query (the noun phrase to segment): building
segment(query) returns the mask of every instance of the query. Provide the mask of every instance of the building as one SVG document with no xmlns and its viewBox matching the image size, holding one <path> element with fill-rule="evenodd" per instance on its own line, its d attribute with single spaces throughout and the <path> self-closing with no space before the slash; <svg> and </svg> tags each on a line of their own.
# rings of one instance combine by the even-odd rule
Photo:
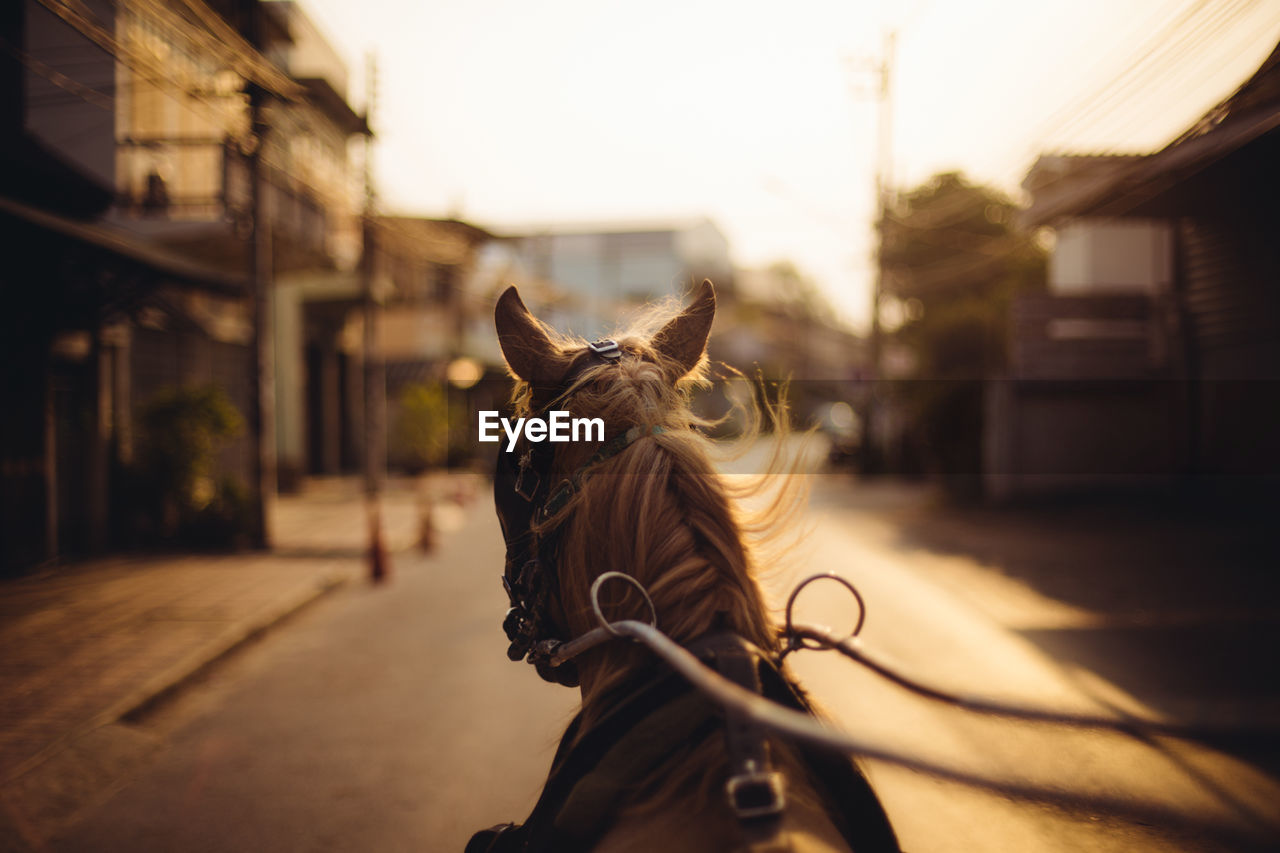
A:
<svg viewBox="0 0 1280 853">
<path fill-rule="evenodd" d="M 487 253 L 495 237 L 485 229 L 459 220 L 380 215 L 376 220 L 375 279 L 379 292 L 387 295 L 379 316 L 378 353 L 385 365 L 386 425 L 388 432 L 388 464 L 394 468 L 413 470 L 425 464 L 459 463 L 473 446 L 475 409 L 497 409 L 502 402 L 501 383 L 481 381 L 503 376 L 504 364 L 496 348 L 492 329 L 493 303 L 510 268 Z M 430 389 L 442 396 L 440 454 L 429 460 L 405 437 L 405 394 Z"/>
<path fill-rule="evenodd" d="M 1247 490 L 1280 474 L 1280 296 L 1280 248 L 1275 239 L 1280 220 L 1280 49 L 1276 50 L 1250 79 L 1161 151 L 1141 157 L 1045 157 L 1034 166 L 1024 183 L 1033 198 L 1024 218 L 1029 227 L 1052 227 L 1056 234 L 1049 295 L 1021 297 L 1014 306 L 1010 376 L 993 384 L 989 401 L 987 485 L 997 497 L 1082 486 L 1194 483 L 1198 489 Z"/>
<path fill-rule="evenodd" d="M 116 128 L 121 109 L 117 74 L 123 59 L 144 66 L 118 36 L 119 5 L 96 2 L 71 6 L 24 2 L 7 4 L 0 18 L 1 36 L 12 49 L 0 56 L 0 85 L 5 93 L 0 121 L 0 213 L 6 237 L 6 263 L 0 277 L 6 301 L 2 331 L 6 416 L 0 429 L 3 484 L 0 488 L 0 573 L 18 572 L 69 554 L 100 552 L 131 532 L 125 473 L 134 458 L 135 415 L 148 394 L 170 379 L 186 384 L 219 384 L 234 404 L 245 404 L 248 391 L 248 284 L 243 275 L 210 267 L 165 250 L 109 223 L 110 213 L 124 195 L 117 168 Z M 223 451 L 219 474 L 235 474 L 244 468 L 246 438 Z"/>
<path fill-rule="evenodd" d="M 733 271 L 727 238 L 709 219 L 691 221 L 555 227 L 528 231 L 507 237 L 519 258 L 524 274 L 533 280 L 555 283 L 556 300 L 544 306 L 544 317 L 552 326 L 590 339 L 604 334 L 624 313 L 643 304 L 682 293 L 693 283 L 708 277 L 721 288 L 730 285 Z"/>
<path fill-rule="evenodd" d="M 5 98 L 0 141 L 5 156 L 0 202 L 16 258 L 4 275 L 13 328 L 7 342 L 6 394 L 35 420 L 19 418 L 4 434 L 6 527 L 3 568 L 12 571 L 70 553 L 94 552 L 131 541 L 137 420 L 150 402 L 174 388 L 216 387 L 251 427 L 220 450 L 211 478 L 237 493 L 261 488 L 258 426 L 279 409 L 276 449 L 287 483 L 307 469 L 306 411 L 319 405 L 305 381 L 308 347 L 333 332 L 333 311 L 349 319 L 365 302 L 361 275 L 363 182 L 348 150 L 353 138 L 368 139 L 367 122 L 347 103 L 347 71 L 312 23 L 289 0 L 183 0 L 179 4 L 131 0 L 77 2 L 21 0 L 3 12 Z M 275 279 L 267 312 L 255 309 L 251 274 L 254 244 L 268 248 L 265 279 Z M 259 329 L 272 338 L 279 372 L 272 375 L 279 401 L 259 394 Z M 151 523 L 149 536 L 170 533 Z M 253 217 L 259 197 L 266 216 Z"/>
</svg>

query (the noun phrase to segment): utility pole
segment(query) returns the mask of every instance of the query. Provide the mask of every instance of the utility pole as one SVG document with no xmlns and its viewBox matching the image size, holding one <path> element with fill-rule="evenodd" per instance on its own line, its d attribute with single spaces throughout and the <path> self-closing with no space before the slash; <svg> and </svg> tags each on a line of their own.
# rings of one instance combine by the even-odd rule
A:
<svg viewBox="0 0 1280 853">
<path fill-rule="evenodd" d="M 372 582 L 381 583 L 390 576 L 389 560 L 382 537 L 380 491 L 386 468 L 385 428 L 385 369 L 378 346 L 376 327 L 380 312 L 375 291 L 376 263 L 376 198 L 372 167 L 373 133 L 370 125 L 375 111 L 377 92 L 377 69 L 375 56 L 369 53 L 367 60 L 366 132 L 364 154 L 364 208 L 362 214 L 362 246 L 361 271 L 363 295 L 363 332 L 365 449 L 364 456 L 365 497 L 369 534 L 369 575 Z"/>
<path fill-rule="evenodd" d="M 273 277 L 272 236 L 264 152 L 270 128 L 264 111 L 269 94 L 258 81 L 250 79 L 247 83 L 251 123 L 248 157 L 251 194 L 251 233 L 249 245 L 249 271 L 253 292 L 251 403 L 252 411 L 251 422 L 255 445 L 252 461 L 254 504 L 252 539 L 255 547 L 265 549 L 271 546 L 271 510 L 276 491 L 276 458 L 273 307 L 271 290 Z M 241 0 L 242 22 L 252 48 L 261 53 L 264 47 L 263 14 L 259 0 Z"/>
<path fill-rule="evenodd" d="M 862 416 L 862 465 L 864 473 L 881 473 L 885 464 L 884 448 L 877 445 L 883 440 L 879 435 L 880 419 L 879 398 L 882 381 L 883 335 L 881 320 L 881 308 L 885 282 L 884 244 L 887 215 L 893 201 L 892 192 L 893 147 L 892 136 L 893 118 L 892 77 L 896 44 L 896 32 L 887 31 L 879 59 L 862 60 L 860 70 L 869 71 L 873 76 L 874 84 L 870 92 L 878 103 L 875 193 L 876 197 L 877 262 L 871 297 L 871 322 L 868 352 L 871 386 L 865 398 Z M 858 94 L 867 94 L 865 89 Z"/>
</svg>

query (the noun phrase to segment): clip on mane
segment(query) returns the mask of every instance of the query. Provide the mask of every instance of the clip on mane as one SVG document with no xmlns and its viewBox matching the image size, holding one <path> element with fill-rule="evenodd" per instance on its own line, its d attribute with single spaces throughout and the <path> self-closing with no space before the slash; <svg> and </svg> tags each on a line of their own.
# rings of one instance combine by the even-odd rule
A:
<svg viewBox="0 0 1280 853">
<path fill-rule="evenodd" d="M 620 347 L 617 342 L 611 339 L 606 339 L 587 344 L 588 348 L 596 355 L 604 359 L 611 361 L 616 361 L 620 359 L 622 353 Z"/>
</svg>

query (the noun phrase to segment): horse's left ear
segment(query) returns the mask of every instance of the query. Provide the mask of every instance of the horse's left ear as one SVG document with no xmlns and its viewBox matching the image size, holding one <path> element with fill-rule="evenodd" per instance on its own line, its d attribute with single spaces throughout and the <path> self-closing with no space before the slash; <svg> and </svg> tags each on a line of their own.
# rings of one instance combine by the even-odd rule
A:
<svg viewBox="0 0 1280 853">
<path fill-rule="evenodd" d="M 680 374 L 673 378 L 678 379 L 693 370 L 701 359 L 706 347 L 716 308 L 715 289 L 710 281 L 705 279 L 695 292 L 693 301 L 686 309 L 667 323 L 653 338 L 652 345 L 656 350 L 679 366 Z"/>
<path fill-rule="evenodd" d="M 555 384 L 561 380 L 569 367 L 569 359 L 552 340 L 548 328 L 528 311 L 514 286 L 509 286 L 500 296 L 495 307 L 495 323 L 500 347 L 512 373 L 529 384 Z"/>
</svg>

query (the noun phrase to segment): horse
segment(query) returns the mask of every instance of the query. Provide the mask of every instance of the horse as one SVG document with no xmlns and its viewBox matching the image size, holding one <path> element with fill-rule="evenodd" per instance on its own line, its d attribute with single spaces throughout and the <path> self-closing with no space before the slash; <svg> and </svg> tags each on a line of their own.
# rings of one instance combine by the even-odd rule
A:
<svg viewBox="0 0 1280 853">
<path fill-rule="evenodd" d="M 606 433 L 592 441 L 534 442 L 528 429 L 515 449 L 500 448 L 494 482 L 495 503 L 508 549 L 503 582 L 512 601 L 505 622 L 511 660 L 527 659 L 544 679 L 581 690 L 580 710 L 563 735 L 538 804 L 524 824 L 503 824 L 473 835 L 466 853 L 509 851 L 779 851 L 897 851 L 892 825 L 865 777 L 852 761 L 771 736 L 709 701 L 637 644 L 607 641 L 564 660 L 567 638 L 582 638 L 598 626 L 601 617 L 651 619 L 666 634 L 732 681 L 794 708 L 812 711 L 803 694 L 781 667 L 783 644 L 758 583 L 759 566 L 728 487 L 712 466 L 706 421 L 691 409 L 689 391 L 708 382 L 706 347 L 716 308 L 715 287 L 704 280 L 687 307 L 662 313 L 607 340 L 592 343 L 558 333 L 529 313 L 514 286 L 503 291 L 495 307 L 496 335 L 514 382 L 511 404 L 516 416 L 547 422 L 558 407 L 576 418 L 601 419 Z M 631 580 L 645 600 L 626 584 L 602 584 L 604 574 Z"/>
</svg>

